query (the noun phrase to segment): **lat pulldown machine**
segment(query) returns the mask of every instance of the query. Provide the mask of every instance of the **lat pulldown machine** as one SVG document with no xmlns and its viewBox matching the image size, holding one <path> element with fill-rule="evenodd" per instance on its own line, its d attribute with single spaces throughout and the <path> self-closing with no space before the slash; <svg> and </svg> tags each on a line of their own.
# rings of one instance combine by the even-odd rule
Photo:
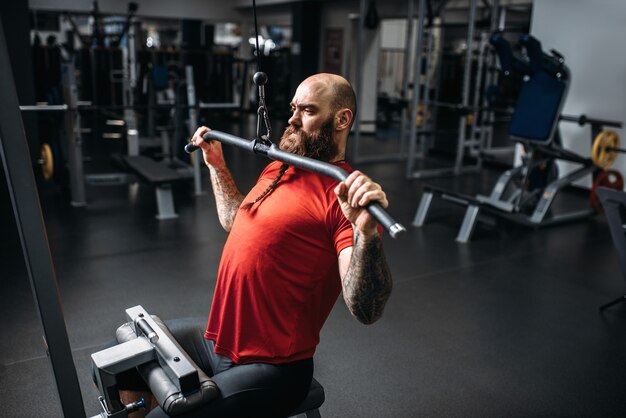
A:
<svg viewBox="0 0 626 418">
<path fill-rule="evenodd" d="M 213 401 L 220 396 L 220 390 L 214 381 L 204 373 L 177 342 L 165 324 L 156 316 L 149 315 L 141 305 L 126 309 L 127 322 L 121 325 L 116 332 L 116 339 L 119 344 L 97 352 L 91 355 L 94 378 L 100 393 L 99 399 L 101 412 L 91 418 L 126 418 L 134 412 L 145 407 L 144 399 L 125 405 L 120 398 L 117 377 L 126 371 L 136 368 L 140 375 L 148 385 L 154 397 L 168 416 L 176 416 L 200 407 Z M 308 418 L 320 418 L 319 408 L 325 400 L 324 388 L 313 378 L 307 396 L 298 408 L 291 413 L 293 417 L 304 415 Z"/>
<path fill-rule="evenodd" d="M 530 35 L 523 35 L 519 40 L 526 53 L 526 59 L 521 59 L 514 56 L 510 45 L 501 33 L 495 32 L 490 41 L 497 51 L 503 73 L 507 75 L 514 71 L 524 73 L 525 79 L 519 94 L 508 130 L 511 139 L 523 145 L 526 151 L 522 165 L 509 169 L 499 177 L 490 194 L 473 196 L 447 191 L 433 186 L 425 186 L 413 223 L 417 227 L 424 225 L 427 214 L 434 197 L 466 207 L 466 211 L 456 241 L 464 243 L 469 241 L 481 214 L 501 218 L 531 227 L 538 227 L 582 219 L 596 213 L 593 208 L 555 214 L 550 212 L 551 206 L 560 190 L 578 180 L 599 170 L 593 160 L 562 148 L 558 128 L 559 121 L 576 122 L 580 125 L 591 125 L 592 140 L 602 132 L 604 127 L 622 127 L 620 122 L 588 118 L 584 115 L 578 117 L 562 115 L 561 112 L 566 98 L 570 80 L 570 73 L 562 55 L 553 49 L 549 55 L 543 52 L 539 41 Z M 579 167 L 559 179 L 556 159 L 576 163 Z"/>
<path fill-rule="evenodd" d="M 91 355 L 95 378 L 101 395 L 99 399 L 102 411 L 97 417 L 113 417 L 126 418 L 131 413 L 145 407 L 143 399 L 125 406 L 120 398 L 117 380 L 117 375 L 136 367 L 142 377 L 148 384 L 159 404 L 168 415 L 177 415 L 219 397 L 219 390 L 216 384 L 201 370 L 178 344 L 169 332 L 166 326 L 156 317 L 152 317 L 139 305 L 126 310 L 128 322 L 119 327 L 116 333 L 116 337 L 119 344 Z"/>
</svg>

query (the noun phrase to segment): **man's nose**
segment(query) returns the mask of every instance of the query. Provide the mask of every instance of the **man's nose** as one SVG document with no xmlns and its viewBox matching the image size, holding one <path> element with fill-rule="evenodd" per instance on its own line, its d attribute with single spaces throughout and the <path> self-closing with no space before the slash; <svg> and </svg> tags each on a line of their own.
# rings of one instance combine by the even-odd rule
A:
<svg viewBox="0 0 626 418">
<path fill-rule="evenodd" d="M 300 118 L 299 113 L 298 111 L 294 111 L 288 121 L 289 125 L 296 126 L 294 127 L 299 127 L 301 126 L 301 122 Z"/>
</svg>

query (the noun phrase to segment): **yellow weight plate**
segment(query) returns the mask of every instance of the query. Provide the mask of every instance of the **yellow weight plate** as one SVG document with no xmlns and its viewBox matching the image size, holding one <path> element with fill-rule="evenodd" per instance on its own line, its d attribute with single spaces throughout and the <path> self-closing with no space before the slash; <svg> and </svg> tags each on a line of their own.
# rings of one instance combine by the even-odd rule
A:
<svg viewBox="0 0 626 418">
<path fill-rule="evenodd" d="M 45 143 L 41 146 L 40 153 L 40 160 L 39 162 L 41 166 L 43 176 L 46 181 L 51 180 L 54 174 L 54 159 L 52 150 L 49 144 Z"/>
<path fill-rule="evenodd" d="M 594 140 L 591 152 L 591 158 L 595 165 L 603 169 L 610 167 L 614 162 L 618 155 L 618 151 L 614 150 L 620 148 L 620 141 L 619 136 L 615 131 L 609 130 L 603 130 L 598 134 Z"/>
</svg>

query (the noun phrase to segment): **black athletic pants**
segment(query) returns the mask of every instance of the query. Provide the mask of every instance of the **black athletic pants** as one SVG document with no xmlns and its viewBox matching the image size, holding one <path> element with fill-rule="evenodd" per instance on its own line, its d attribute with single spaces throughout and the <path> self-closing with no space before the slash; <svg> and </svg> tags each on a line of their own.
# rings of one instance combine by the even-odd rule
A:
<svg viewBox="0 0 626 418">
<path fill-rule="evenodd" d="M 199 408 L 177 417 L 186 418 L 245 417 L 285 417 L 295 410 L 304 400 L 308 392 L 313 376 L 313 359 L 307 359 L 278 365 L 265 363 L 259 363 L 240 365 L 235 364 L 228 358 L 215 354 L 213 342 L 205 339 L 203 335 L 205 323 L 191 319 L 179 319 L 165 322 L 174 337 L 193 360 L 217 385 L 220 390 L 220 397 Z M 121 390 L 148 390 L 136 369 L 132 369 L 117 378 Z M 164 418 L 168 415 L 158 406 L 146 417 L 153 418 Z"/>
</svg>

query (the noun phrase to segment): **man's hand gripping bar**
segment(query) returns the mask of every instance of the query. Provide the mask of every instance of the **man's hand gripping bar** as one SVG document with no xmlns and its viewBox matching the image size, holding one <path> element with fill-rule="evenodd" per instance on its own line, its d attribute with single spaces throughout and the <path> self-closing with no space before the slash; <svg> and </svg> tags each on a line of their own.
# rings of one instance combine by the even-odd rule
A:
<svg viewBox="0 0 626 418">
<path fill-rule="evenodd" d="M 209 142 L 213 140 L 247 150 L 253 153 L 264 155 L 273 160 L 279 161 L 328 176 L 339 181 L 343 181 L 348 178 L 348 173 L 344 170 L 334 165 L 307 157 L 302 156 L 281 150 L 274 145 L 267 145 L 257 141 L 244 139 L 233 135 L 218 131 L 213 130 L 208 132 L 203 135 L 203 140 Z M 404 226 L 394 220 L 385 210 L 381 205 L 376 202 L 371 202 L 366 207 L 368 211 L 387 231 L 394 238 L 406 230 Z M 200 148 L 188 143 L 185 148 L 186 153 L 191 153 Z"/>
</svg>

